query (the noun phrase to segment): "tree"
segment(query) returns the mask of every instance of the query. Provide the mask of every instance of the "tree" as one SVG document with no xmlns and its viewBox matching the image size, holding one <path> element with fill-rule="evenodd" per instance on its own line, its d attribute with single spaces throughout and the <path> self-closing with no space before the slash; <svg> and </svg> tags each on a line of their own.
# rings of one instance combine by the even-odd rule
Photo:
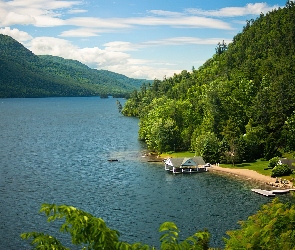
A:
<svg viewBox="0 0 295 250">
<path fill-rule="evenodd" d="M 226 125 L 223 130 L 222 134 L 224 135 L 224 139 L 228 142 L 229 148 L 227 151 L 223 152 L 227 161 L 232 163 L 232 165 L 233 165 L 238 162 L 241 162 L 240 152 L 239 143 L 239 139 L 240 131 L 236 124 L 232 118 L 231 118 L 227 121 Z"/>
<path fill-rule="evenodd" d="M 70 234 L 72 240 L 72 244 L 79 246 L 83 249 L 94 250 L 102 249 L 107 250 L 152 250 L 156 248 L 140 243 L 131 244 L 119 240 L 119 232 L 108 227 L 107 226 L 103 219 L 94 216 L 88 213 L 71 206 L 50 204 L 42 204 L 40 211 L 44 213 L 47 217 L 47 221 L 50 222 L 60 219 L 65 219 L 65 222 L 61 225 L 60 230 L 61 232 Z M 194 234 L 183 241 L 182 242 L 178 240 L 178 227 L 172 222 L 165 222 L 160 227 L 159 231 L 164 234 L 160 237 L 161 245 L 161 249 L 167 250 L 180 249 L 187 249 L 208 250 L 210 235 L 207 230 L 201 231 Z M 21 234 L 22 239 L 28 240 L 32 239 L 30 243 L 33 247 L 33 249 L 58 250 L 69 250 L 69 248 L 63 246 L 60 241 L 56 238 L 47 234 L 36 232 L 29 232 Z"/>
<path fill-rule="evenodd" d="M 215 133 L 207 133 L 197 137 L 196 142 L 195 149 L 196 155 L 199 155 L 203 157 L 206 162 L 215 163 L 220 162 L 220 143 L 218 139 L 214 134 Z"/>
<path fill-rule="evenodd" d="M 284 133 L 284 137 L 286 141 L 286 150 L 291 151 L 295 151 L 295 110 L 294 110 L 291 116 L 287 118 L 287 119 L 284 126 L 285 128 Z"/>
<path fill-rule="evenodd" d="M 249 217 L 248 220 L 240 222 L 241 225 L 241 229 L 231 231 L 227 232 L 230 238 L 225 238 L 226 248 L 227 250 L 238 249 L 260 250 L 277 249 L 288 250 L 295 249 L 295 234 L 294 230 L 295 226 L 295 205 L 288 203 L 285 204 L 280 202 L 276 197 L 271 203 L 262 206 L 262 208 L 255 214 Z"/>
<path fill-rule="evenodd" d="M 227 45 L 224 41 L 224 39 L 222 43 L 219 42 L 217 45 L 216 50 L 216 54 L 220 54 L 219 55 L 223 53 L 223 52 L 227 50 Z"/>
</svg>

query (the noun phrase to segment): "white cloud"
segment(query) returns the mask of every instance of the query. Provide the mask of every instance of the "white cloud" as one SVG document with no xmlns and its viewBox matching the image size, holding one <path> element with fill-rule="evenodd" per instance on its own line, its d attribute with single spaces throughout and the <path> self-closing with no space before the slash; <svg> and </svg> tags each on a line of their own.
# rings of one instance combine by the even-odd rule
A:
<svg viewBox="0 0 295 250">
<path fill-rule="evenodd" d="M 151 17 L 133 18 L 125 19 L 124 22 L 130 24 L 134 25 L 155 26 L 167 26 L 176 27 L 197 28 L 204 28 L 225 29 L 231 29 L 231 27 L 228 23 L 215 19 L 203 17 L 191 16 L 181 16 L 179 17 Z"/>
<path fill-rule="evenodd" d="M 43 0 L 27 0 L 26 2 L 22 0 L 14 0 L 2 3 L 1 2 L 0 21 L 0 26 L 7 26 L 15 24 L 27 25 L 30 24 L 40 27 L 45 27 L 64 26 L 68 25 L 89 28 L 112 29 L 127 29 L 134 28 L 138 26 L 165 26 L 178 27 L 201 28 L 232 29 L 228 23 L 216 19 L 189 15 L 187 13 L 175 12 L 160 10 L 152 10 L 148 12 L 149 15 L 141 17 L 113 18 L 103 18 L 87 16 L 68 18 L 62 18 L 63 13 L 85 13 L 87 10 L 78 9 L 74 9 L 75 6 L 83 4 L 81 1 L 65 1 Z"/>
<path fill-rule="evenodd" d="M 107 51 L 132 51 L 137 50 L 140 46 L 141 45 L 130 43 L 132 42 L 116 41 L 112 41 L 114 42 L 105 43 L 104 46 L 105 46 Z"/>
<path fill-rule="evenodd" d="M 278 5 L 270 6 L 266 3 L 250 3 L 243 7 L 230 7 L 222 8 L 219 10 L 211 10 L 207 11 L 199 9 L 195 9 L 191 8 L 192 9 L 186 9 L 187 12 L 191 14 L 198 15 L 206 16 L 223 17 L 245 16 L 248 15 L 258 15 L 261 13 L 266 13 L 270 11 L 279 7 Z"/>
<path fill-rule="evenodd" d="M 63 58 L 77 60 L 87 65 L 92 68 L 103 69 L 126 75 L 130 77 L 136 78 L 155 79 L 153 78 L 161 79 L 165 76 L 171 76 L 178 71 L 167 68 L 168 64 L 163 62 L 161 66 L 155 62 L 151 61 L 133 58 L 128 54 L 118 50 L 118 46 L 124 46 L 124 42 L 119 42 L 109 43 L 110 46 L 103 49 L 97 47 L 87 48 L 79 48 L 66 40 L 52 37 L 38 37 L 31 40 L 26 46 L 35 54 L 40 55 L 46 55 L 46 54 L 63 57 Z M 125 43 L 128 46 L 132 46 L 132 44 Z M 114 47 L 114 51 L 110 49 Z"/>
<path fill-rule="evenodd" d="M 73 17 L 75 18 L 70 18 L 66 20 L 66 24 L 68 25 L 72 25 L 80 27 L 87 27 L 98 28 L 109 29 L 113 29 L 132 28 L 131 24 L 127 23 L 126 23 L 125 19 L 119 18 L 106 18 L 86 17 Z"/>
<path fill-rule="evenodd" d="M 160 10 L 151 10 L 147 12 L 149 13 L 160 16 L 175 16 L 179 17 L 177 16 L 182 16 L 183 14 L 179 12 L 175 12 Z"/>
<path fill-rule="evenodd" d="M 66 13 L 71 14 L 75 14 L 84 13 L 88 12 L 88 10 L 80 9 L 72 9 L 70 10 Z"/>
<path fill-rule="evenodd" d="M 32 39 L 32 35 L 31 37 L 27 32 L 21 31 L 17 29 L 16 28 L 12 29 L 10 27 L 6 27 L 4 28 L 0 28 L 0 34 L 8 35 L 15 39 L 16 40 L 20 42 L 23 42 L 28 41 Z"/>
<path fill-rule="evenodd" d="M 77 5 L 81 5 L 83 3 L 80 1 L 67 1 L 45 0 L 25 0 L 27 1 L 19 0 L 10 0 L 12 1 L 0 2 L 0 26 L 7 26 L 15 24 L 27 25 L 30 24 L 40 27 L 57 26 L 64 25 L 63 19 L 58 18 L 62 15 L 59 11 L 63 9 L 70 8 Z"/>
<path fill-rule="evenodd" d="M 169 46 L 169 45 L 173 46 L 194 45 L 217 45 L 220 41 L 224 40 L 227 44 L 231 42 L 232 42 L 232 40 L 220 38 L 206 38 L 206 39 L 194 37 L 174 37 L 170 38 L 157 40 L 153 40 L 140 43 L 137 44 L 135 43 L 120 41 L 115 41 L 103 44 L 105 46 L 105 50 L 110 51 L 134 51 L 154 46 Z"/>
<path fill-rule="evenodd" d="M 106 69 L 111 71 L 120 73 L 128 76 L 134 78 L 148 79 L 152 80 L 154 79 L 158 79 L 162 80 L 166 74 L 167 77 L 172 76 L 176 73 L 180 73 L 181 71 L 182 70 L 176 71 L 178 70 L 172 70 L 168 68 L 159 67 L 155 67 L 139 65 L 135 65 L 129 64 L 127 68 L 125 65 L 113 65 L 106 68 Z"/>
<path fill-rule="evenodd" d="M 2 22 L 2 26 L 10 26 L 16 24 L 20 24 L 24 25 L 37 23 L 36 22 L 36 20 L 32 17 L 29 15 L 25 15 L 13 12 L 9 12 L 5 15 L 5 19 Z"/>
<path fill-rule="evenodd" d="M 88 65 L 96 65 L 98 68 L 105 67 L 116 64 L 126 63 L 126 61 L 130 56 L 125 53 L 114 51 L 109 51 L 101 49 L 97 47 L 89 48 L 80 48 L 74 45 L 68 41 L 63 39 L 56 38 L 50 37 L 38 37 L 33 39 L 28 45 L 29 49 L 34 53 L 38 55 L 42 55 L 47 54 L 62 57 L 66 59 L 72 59 L 77 60 Z"/>
<path fill-rule="evenodd" d="M 146 46 L 153 46 L 180 45 L 195 44 L 195 45 L 199 44 L 208 45 L 210 44 L 215 45 L 222 40 L 224 40 L 225 39 L 219 38 L 208 38 L 204 39 L 195 37 L 172 37 L 174 38 L 170 38 L 159 40 L 149 41 L 142 43 Z M 226 44 L 231 42 L 231 40 L 225 40 Z"/>
<path fill-rule="evenodd" d="M 80 29 L 75 29 L 64 31 L 58 36 L 63 37 L 91 37 L 98 36 L 100 32 L 102 32 L 101 30 L 88 28 L 78 28 Z"/>
</svg>

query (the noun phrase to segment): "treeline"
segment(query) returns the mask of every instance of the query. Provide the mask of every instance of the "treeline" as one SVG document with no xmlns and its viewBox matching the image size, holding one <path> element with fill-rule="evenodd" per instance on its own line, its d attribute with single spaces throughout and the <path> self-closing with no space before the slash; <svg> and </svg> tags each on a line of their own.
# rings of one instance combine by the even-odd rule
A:
<svg viewBox="0 0 295 250">
<path fill-rule="evenodd" d="M 134 89 L 138 89 L 141 84 L 146 81 L 143 79 L 135 79 L 129 78 L 123 75 L 104 70 L 98 70 L 92 69 L 85 65 L 75 60 L 67 60 L 60 57 L 50 56 L 39 56 L 35 55 L 15 40 L 9 36 L 0 34 L 0 98 L 19 97 L 40 97 L 63 96 L 96 96 L 107 97 L 111 95 L 115 97 L 127 97 Z"/>
<path fill-rule="evenodd" d="M 295 145 L 295 13 L 295 4 L 289 0 L 284 7 L 265 14 L 261 14 L 256 20 L 248 20 L 242 31 L 233 38 L 233 42 L 228 45 L 223 42 L 217 45 L 216 53 L 197 70 L 193 68 L 191 73 L 185 70 L 171 77 L 161 80 L 156 80 L 151 84 L 142 84 L 140 91 L 134 91 L 124 107 L 122 113 L 127 116 L 136 116 L 140 118 L 139 138 L 145 141 L 150 149 L 160 152 L 191 150 L 204 157 L 207 162 L 232 162 L 251 161 L 261 158 L 270 159 L 275 156 L 279 156 L 284 151 L 295 151 Z"/>
</svg>

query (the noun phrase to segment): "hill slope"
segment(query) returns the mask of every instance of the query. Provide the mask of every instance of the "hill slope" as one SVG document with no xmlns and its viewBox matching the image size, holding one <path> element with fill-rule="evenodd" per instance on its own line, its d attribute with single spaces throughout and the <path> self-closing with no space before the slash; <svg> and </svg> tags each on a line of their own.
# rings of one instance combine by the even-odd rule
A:
<svg viewBox="0 0 295 250">
<path fill-rule="evenodd" d="M 151 86 L 142 86 L 141 91 L 132 93 L 132 98 L 127 101 L 123 110 L 123 114 L 140 117 L 140 123 L 139 138 L 147 142 L 149 148 L 162 152 L 176 150 L 192 150 L 203 156 L 207 162 L 240 162 L 244 160 L 249 161 L 263 157 L 267 159 L 280 154 L 284 151 L 295 151 L 295 5 L 292 1 L 287 3 L 285 8 L 275 10 L 259 17 L 255 20 L 247 21 L 243 31 L 235 36 L 232 43 L 228 45 L 222 44 L 217 46 L 217 53 L 198 69 L 191 72 L 183 71 L 179 74 L 161 81 L 155 80 Z"/>
<path fill-rule="evenodd" d="M 39 56 L 35 55 L 11 37 L 0 34 L 0 97 L 36 97 L 59 96 L 90 96 L 99 95 L 103 97 L 110 95 L 117 96 L 126 96 L 133 90 L 138 88 L 146 80 L 129 78 L 123 75 L 103 70 L 99 70 L 91 69 L 87 66 L 75 60 L 67 60 L 59 57 L 49 56 Z"/>
</svg>

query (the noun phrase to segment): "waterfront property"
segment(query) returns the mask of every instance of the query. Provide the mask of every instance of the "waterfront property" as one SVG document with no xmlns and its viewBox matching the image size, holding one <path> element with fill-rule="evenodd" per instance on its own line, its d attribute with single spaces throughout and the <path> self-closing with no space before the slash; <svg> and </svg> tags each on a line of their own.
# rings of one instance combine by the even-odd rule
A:
<svg viewBox="0 0 295 250">
<path fill-rule="evenodd" d="M 210 165 L 211 164 L 205 164 L 205 163 L 202 157 L 193 157 L 191 158 L 168 158 L 164 160 L 165 168 L 166 171 L 174 173 L 192 173 L 207 172 Z"/>
</svg>

